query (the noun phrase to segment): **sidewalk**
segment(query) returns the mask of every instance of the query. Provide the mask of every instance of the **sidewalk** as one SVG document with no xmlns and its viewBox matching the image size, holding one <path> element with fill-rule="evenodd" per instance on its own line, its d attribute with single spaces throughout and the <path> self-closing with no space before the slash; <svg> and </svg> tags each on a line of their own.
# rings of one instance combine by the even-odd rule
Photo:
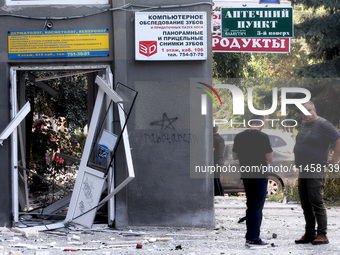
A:
<svg viewBox="0 0 340 255">
<path fill-rule="evenodd" d="M 261 234 L 262 239 L 272 244 L 270 248 L 253 250 L 245 246 L 245 223 L 238 223 L 239 218 L 245 216 L 245 198 L 220 197 L 215 199 L 216 228 L 212 229 L 182 228 L 133 227 L 119 230 L 109 229 L 104 225 L 96 225 L 90 230 L 60 229 L 53 231 L 40 232 L 27 238 L 17 233 L 0 231 L 0 237 L 1 243 L 0 254 L 35 254 L 40 255 L 73 254 L 77 255 L 90 254 L 102 255 L 127 254 L 156 255 L 160 254 L 179 255 L 198 255 L 209 254 L 214 255 L 273 254 L 277 255 L 281 254 L 322 255 L 340 254 L 340 226 L 339 222 L 340 208 L 327 208 L 329 223 L 328 236 L 331 244 L 316 246 L 311 244 L 295 245 L 294 240 L 301 237 L 304 231 L 304 221 L 301 207 L 296 204 L 286 204 L 270 202 L 266 202 Z M 143 248 L 136 248 L 138 242 Z"/>
</svg>

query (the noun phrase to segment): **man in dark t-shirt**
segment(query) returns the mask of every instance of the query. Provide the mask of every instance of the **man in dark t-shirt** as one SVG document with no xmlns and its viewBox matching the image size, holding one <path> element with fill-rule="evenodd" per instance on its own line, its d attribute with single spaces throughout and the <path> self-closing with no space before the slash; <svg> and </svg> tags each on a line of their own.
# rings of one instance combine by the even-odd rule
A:
<svg viewBox="0 0 340 255">
<path fill-rule="evenodd" d="M 251 128 L 244 131 L 236 135 L 233 147 L 233 156 L 234 160 L 239 159 L 241 175 L 245 189 L 247 201 L 246 220 L 247 231 L 246 234 L 246 246 L 268 246 L 268 244 L 260 239 L 260 229 L 262 221 L 262 212 L 267 192 L 268 178 L 263 175 L 262 167 L 267 166 L 267 162 L 272 162 L 273 152 L 271 147 L 268 135 L 261 132 L 264 123 L 263 121 L 265 116 L 253 115 L 251 119 Z"/>
<path fill-rule="evenodd" d="M 309 101 L 303 105 L 308 110 L 311 115 L 302 115 L 303 121 L 296 139 L 296 144 L 294 148 L 295 160 L 296 167 L 300 170 L 298 182 L 299 193 L 301 204 L 304 214 L 306 224 L 305 227 L 305 233 L 299 240 L 295 240 L 295 244 L 302 244 L 311 242 L 313 244 L 325 244 L 329 243 L 327 235 L 327 216 L 323 198 L 323 194 L 325 178 L 325 172 L 326 168 L 329 163 L 333 164 L 339 160 L 340 154 L 340 134 L 330 122 L 318 116 L 313 102 Z M 328 161 L 330 143 L 335 143 L 335 149 L 331 162 Z M 315 232 L 315 227 L 317 221 L 317 235 Z"/>
</svg>

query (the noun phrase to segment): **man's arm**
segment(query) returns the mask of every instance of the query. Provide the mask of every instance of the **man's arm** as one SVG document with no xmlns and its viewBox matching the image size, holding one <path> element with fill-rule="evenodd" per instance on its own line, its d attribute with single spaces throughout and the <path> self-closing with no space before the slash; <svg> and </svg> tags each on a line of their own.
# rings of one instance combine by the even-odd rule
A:
<svg viewBox="0 0 340 255">
<path fill-rule="evenodd" d="M 237 160 L 238 158 L 238 154 L 236 152 L 232 152 L 232 156 L 234 160 Z"/>
<path fill-rule="evenodd" d="M 331 160 L 330 163 L 334 163 L 339 161 L 340 155 L 340 138 L 336 141 L 335 146 L 335 147 L 333 155 Z"/>
<path fill-rule="evenodd" d="M 265 157 L 267 161 L 267 162 L 271 162 L 273 159 L 273 152 L 269 152 L 271 153 L 267 153 L 266 152 Z"/>
</svg>

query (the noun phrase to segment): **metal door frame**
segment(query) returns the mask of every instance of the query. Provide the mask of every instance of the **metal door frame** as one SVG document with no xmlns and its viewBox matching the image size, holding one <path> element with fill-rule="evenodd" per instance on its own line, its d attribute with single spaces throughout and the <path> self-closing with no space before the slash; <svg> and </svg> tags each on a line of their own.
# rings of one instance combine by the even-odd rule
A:
<svg viewBox="0 0 340 255">
<path fill-rule="evenodd" d="M 17 71 L 26 71 L 63 70 L 101 70 L 105 71 L 106 75 L 106 80 L 110 80 L 108 84 L 113 88 L 113 76 L 109 65 L 83 65 L 61 66 L 48 66 L 14 66 L 10 68 L 10 78 L 11 88 L 10 92 L 11 104 L 11 118 L 13 119 L 16 115 L 18 111 L 18 99 L 17 76 Z M 16 225 L 19 221 L 18 178 L 18 134 L 17 129 L 12 133 L 11 140 L 11 166 L 12 188 L 12 203 L 13 221 L 13 225 Z M 109 204 L 109 221 L 113 221 L 115 217 L 114 213 L 114 197 L 111 197 Z M 111 176 L 109 185 L 114 183 L 114 176 L 112 167 L 111 167 L 109 176 Z"/>
</svg>

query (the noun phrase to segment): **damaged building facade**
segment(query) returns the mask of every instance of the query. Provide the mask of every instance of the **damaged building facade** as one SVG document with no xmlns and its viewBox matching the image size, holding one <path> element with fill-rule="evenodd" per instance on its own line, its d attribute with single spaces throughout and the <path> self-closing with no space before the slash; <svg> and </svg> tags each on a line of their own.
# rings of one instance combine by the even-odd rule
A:
<svg viewBox="0 0 340 255">
<path fill-rule="evenodd" d="M 69 200 L 68 210 L 74 210 L 73 214 L 67 213 L 67 221 L 76 221 L 77 211 L 87 213 L 78 197 L 91 195 L 92 208 L 96 210 L 105 195 L 112 194 L 104 200 L 109 216 L 109 224 L 114 227 L 135 226 L 186 226 L 209 227 L 214 226 L 213 179 L 208 175 L 194 172 L 195 166 L 212 165 L 212 123 L 211 108 L 199 87 L 207 88 L 212 82 L 211 21 L 211 2 L 181 1 L 148 1 L 78 0 L 42 1 L 0 0 L 0 114 L 0 133 L 4 130 L 14 118 L 19 126 L 7 137 L 3 137 L 0 156 L 0 202 L 0 226 L 16 226 L 21 216 L 20 200 L 25 199 L 25 184 L 21 179 L 20 167 L 29 152 L 22 149 L 27 140 L 26 136 L 31 124 L 25 117 L 18 116 L 19 110 L 28 111 L 27 100 L 22 75 L 40 71 L 61 71 L 67 74 L 80 72 L 88 74 L 88 107 L 90 123 L 87 140 L 89 151 L 81 159 L 80 168 L 90 168 L 75 187 L 78 193 Z M 109 178 L 106 170 L 101 172 L 99 163 L 91 169 L 90 164 L 91 158 L 100 159 L 99 155 L 110 154 L 111 160 L 106 166 L 110 171 Z M 101 105 L 109 101 L 113 103 L 112 111 L 109 105 L 102 116 Z M 105 135 L 100 123 L 104 119 L 109 123 Z M 108 146 L 97 152 L 101 138 Z M 111 148 L 109 140 L 118 139 L 117 145 Z M 96 171 L 101 173 L 95 179 L 91 177 Z M 87 195 L 84 187 L 90 188 Z M 127 110 L 119 106 L 120 102 Z M 100 126 L 100 138 L 97 131 Z M 37 83 L 44 81 L 32 80 Z"/>
</svg>

